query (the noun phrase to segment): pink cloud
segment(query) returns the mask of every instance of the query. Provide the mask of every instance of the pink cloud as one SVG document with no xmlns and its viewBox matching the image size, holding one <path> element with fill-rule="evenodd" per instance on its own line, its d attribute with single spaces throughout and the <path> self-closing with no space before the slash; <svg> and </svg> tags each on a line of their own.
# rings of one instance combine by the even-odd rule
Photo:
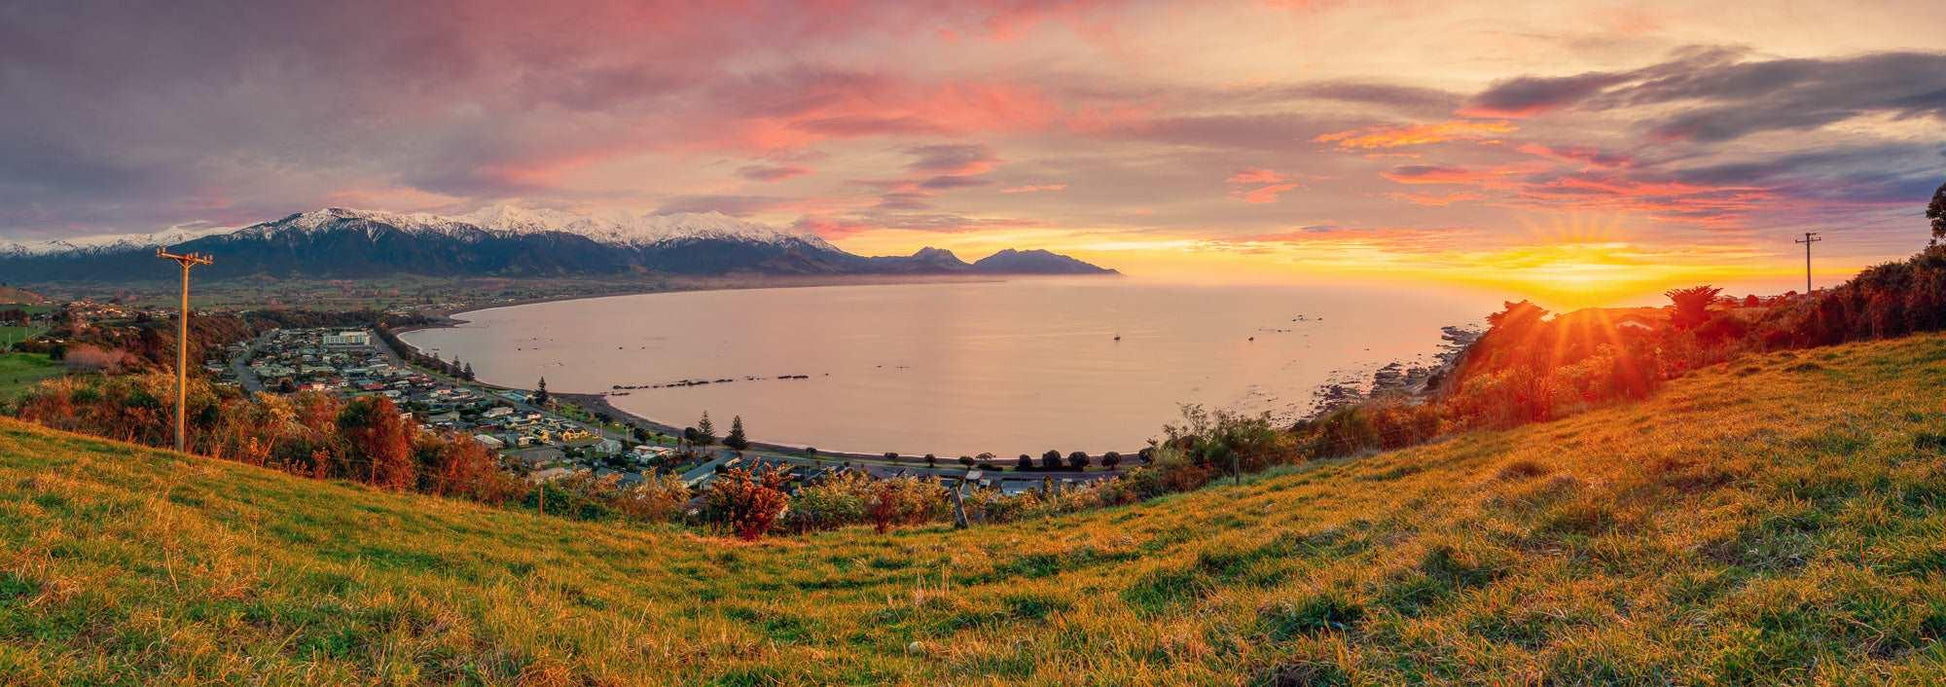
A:
<svg viewBox="0 0 1946 687">
<path fill-rule="evenodd" d="M 1254 204 L 1275 203 L 1281 194 L 1301 187 L 1301 183 L 1290 176 L 1267 168 L 1245 168 L 1232 174 L 1226 181 L 1232 188 L 1229 196 Z"/>
<path fill-rule="evenodd" d="M 1056 184 L 1024 185 L 1020 186 L 1006 187 L 999 190 L 1002 193 L 1008 194 L 1031 193 L 1063 191 L 1069 186 L 1064 183 L 1058 183 Z"/>
<path fill-rule="evenodd" d="M 1516 147 L 1517 151 L 1531 155 L 1565 161 L 1582 163 L 1591 167 L 1613 168 L 1634 166 L 1635 161 L 1632 156 L 1602 150 L 1598 148 L 1578 146 L 1550 146 L 1533 143 L 1526 143 Z"/>
</svg>

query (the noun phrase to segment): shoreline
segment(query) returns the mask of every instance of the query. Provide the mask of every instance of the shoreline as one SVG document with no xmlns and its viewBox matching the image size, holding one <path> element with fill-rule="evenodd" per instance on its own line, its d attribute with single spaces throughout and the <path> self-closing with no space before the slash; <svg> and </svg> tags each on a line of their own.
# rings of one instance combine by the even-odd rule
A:
<svg viewBox="0 0 1946 687">
<path fill-rule="evenodd" d="M 976 284 L 1002 282 L 1017 279 L 1062 279 L 1080 277 L 1121 277 L 1121 274 L 1077 275 L 1000 274 L 996 275 L 834 275 L 791 277 L 714 277 L 692 278 L 671 282 L 660 288 L 618 291 L 610 293 L 564 294 L 467 307 L 461 309 L 416 311 L 429 317 L 436 318 L 435 322 L 392 329 L 393 334 L 400 335 L 414 331 L 455 327 L 468 322 L 458 316 L 488 310 L 558 302 L 630 296 L 721 291 L 810 288 L 852 286 L 889 286 L 923 284 Z"/>
</svg>

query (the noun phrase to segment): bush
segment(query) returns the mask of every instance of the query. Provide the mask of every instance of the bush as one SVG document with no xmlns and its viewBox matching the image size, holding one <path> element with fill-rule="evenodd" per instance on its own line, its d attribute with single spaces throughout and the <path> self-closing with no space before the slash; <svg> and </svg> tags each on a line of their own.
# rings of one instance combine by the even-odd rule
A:
<svg viewBox="0 0 1946 687">
<path fill-rule="evenodd" d="M 841 472 L 800 488 L 792 498 L 789 511 L 784 515 L 784 526 L 789 531 L 799 533 L 832 529 L 865 522 L 874 495 L 871 477 L 855 472 Z"/>
<path fill-rule="evenodd" d="M 728 526 L 738 537 L 748 541 L 759 539 L 771 529 L 786 508 L 788 499 L 783 491 L 784 472 L 776 470 L 767 470 L 758 475 L 742 468 L 731 468 L 718 476 L 711 484 L 706 496 L 704 512 L 706 520 Z"/>
<path fill-rule="evenodd" d="M 1042 454 L 1042 468 L 1046 470 L 1060 470 L 1063 466 L 1063 458 L 1059 451 L 1050 449 Z"/>
<path fill-rule="evenodd" d="M 682 519 L 686 507 L 692 496 L 691 491 L 678 476 L 666 474 L 648 475 L 642 482 L 619 492 L 614 499 L 617 513 L 631 520 L 643 522 L 675 522 Z"/>
<path fill-rule="evenodd" d="M 920 523 L 944 517 L 948 506 L 942 489 L 932 481 L 909 477 L 900 477 L 876 481 L 872 488 L 872 500 L 869 510 L 869 516 L 877 532 L 883 534 L 894 526 Z"/>
</svg>

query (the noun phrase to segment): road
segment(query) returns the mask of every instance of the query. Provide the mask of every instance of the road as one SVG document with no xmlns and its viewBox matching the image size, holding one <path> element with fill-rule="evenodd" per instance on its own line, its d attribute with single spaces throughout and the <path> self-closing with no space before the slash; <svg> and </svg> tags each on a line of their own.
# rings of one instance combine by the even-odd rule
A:
<svg viewBox="0 0 1946 687">
<path fill-rule="evenodd" d="M 232 357 L 229 362 L 231 368 L 243 390 L 249 395 L 253 396 L 265 392 L 266 388 L 252 370 L 248 367 L 248 363 L 257 350 L 259 345 L 270 335 L 266 332 L 251 340 L 245 342 L 244 350 Z"/>
</svg>

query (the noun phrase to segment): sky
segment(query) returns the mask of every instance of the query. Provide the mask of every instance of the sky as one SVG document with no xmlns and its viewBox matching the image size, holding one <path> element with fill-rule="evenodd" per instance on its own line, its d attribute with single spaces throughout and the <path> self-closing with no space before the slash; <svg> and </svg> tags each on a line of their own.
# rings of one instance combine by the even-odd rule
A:
<svg viewBox="0 0 1946 687">
<path fill-rule="evenodd" d="M 1802 231 L 1820 231 L 1816 277 L 1827 282 L 1919 249 L 1929 236 L 1922 208 L 1946 173 L 1946 4 L 1934 0 L 1722 3 L 1267 0 L 1229 3 L 840 0 L 793 2 L 5 2 L 0 17 L 0 237 L 25 240 L 247 224 L 321 207 L 458 213 L 498 203 L 573 211 L 716 212 L 818 234 L 855 253 L 900 254 L 935 245 L 974 259 L 1003 247 L 1044 247 L 1159 280 L 1289 282 L 1369 279 L 1488 289 L 1568 305 L 1639 301 L 1669 287 L 1704 282 L 1772 293 L 1803 285 Z"/>
</svg>

